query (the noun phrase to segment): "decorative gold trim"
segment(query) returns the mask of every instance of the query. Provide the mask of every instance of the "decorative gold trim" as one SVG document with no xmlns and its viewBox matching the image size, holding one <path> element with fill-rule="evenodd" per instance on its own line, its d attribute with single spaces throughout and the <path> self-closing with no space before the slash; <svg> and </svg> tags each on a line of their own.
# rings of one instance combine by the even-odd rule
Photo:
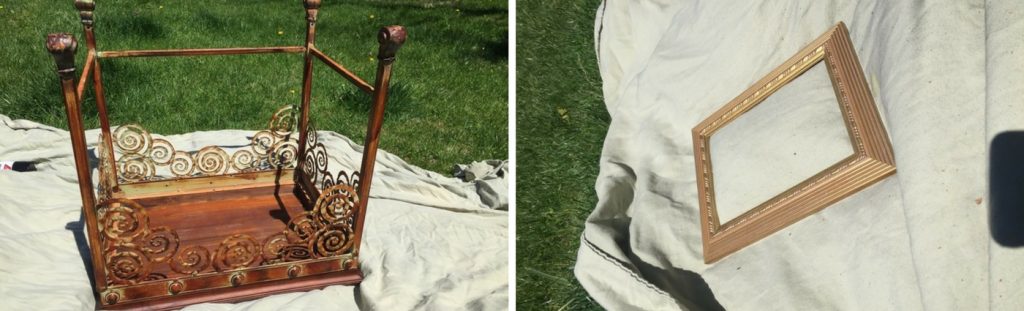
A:
<svg viewBox="0 0 1024 311">
<path fill-rule="evenodd" d="M 236 272 L 231 274 L 229 278 L 230 283 L 233 287 L 237 287 L 242 285 L 245 280 L 245 274 L 241 272 Z"/>
<path fill-rule="evenodd" d="M 840 200 L 895 173 L 896 169 L 891 145 L 859 64 L 845 25 L 841 22 L 710 116 L 693 129 L 694 154 L 695 160 L 705 263 L 712 263 Z M 854 154 L 726 223 L 721 225 L 716 209 L 712 164 L 710 158 L 710 137 L 717 131 L 760 103 L 766 98 L 819 62 L 825 63 L 854 149 Z"/>
<path fill-rule="evenodd" d="M 102 291 L 101 296 L 106 305 L 112 305 L 118 303 L 124 295 L 124 290 L 117 288 L 109 288 Z"/>
<path fill-rule="evenodd" d="M 104 306 L 157 299 L 168 296 L 176 296 L 220 288 L 238 287 L 232 284 L 232 277 L 236 275 L 244 275 L 239 286 L 290 279 L 289 272 L 293 268 L 299 268 L 296 278 L 350 270 L 341 263 L 350 260 L 356 261 L 356 257 L 350 254 L 334 258 L 326 258 L 305 260 L 300 262 L 277 264 L 250 268 L 229 273 L 211 273 L 200 275 L 180 277 L 170 282 L 177 282 L 181 284 L 181 291 L 175 294 L 170 293 L 173 283 L 163 282 L 147 282 L 136 284 L 111 286 L 101 292 L 102 301 Z M 163 289 L 166 294 L 155 294 L 159 289 Z M 112 303 L 106 299 L 114 299 Z"/>
<path fill-rule="evenodd" d="M 168 282 L 168 294 L 173 295 L 171 296 L 176 295 L 181 292 L 185 290 L 185 286 L 184 283 L 179 280 L 175 280 L 173 281 Z"/>
<path fill-rule="evenodd" d="M 357 269 L 358 267 L 358 261 L 357 259 L 353 257 L 354 258 L 343 259 L 342 262 L 342 266 L 346 268 L 347 269 Z"/>
</svg>

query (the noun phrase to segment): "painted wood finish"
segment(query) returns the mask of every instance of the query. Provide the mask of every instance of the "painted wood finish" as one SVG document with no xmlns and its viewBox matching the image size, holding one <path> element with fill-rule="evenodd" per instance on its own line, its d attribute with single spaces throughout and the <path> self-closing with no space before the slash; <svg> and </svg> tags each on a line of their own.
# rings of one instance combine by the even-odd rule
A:
<svg viewBox="0 0 1024 311">
<path fill-rule="evenodd" d="M 60 33 L 47 36 L 47 48 L 56 62 L 66 109 L 88 236 L 98 308 L 165 310 L 203 302 L 227 302 L 249 300 L 276 293 L 309 290 L 336 284 L 356 284 L 362 280 L 358 259 L 363 226 L 395 54 L 407 38 L 402 26 L 386 26 L 379 31 L 379 66 L 372 86 L 315 47 L 314 40 L 320 0 L 302 1 L 307 14 L 307 37 L 303 46 L 109 51 L 98 50 L 94 32 L 94 0 L 75 0 L 83 26 L 87 55 L 81 77 L 76 80 L 74 58 L 79 43 L 70 34 Z M 146 164 L 166 155 L 148 151 L 125 155 L 124 139 L 112 132 L 108 117 L 99 59 L 145 57 L 256 54 L 264 53 L 304 53 L 303 92 L 290 130 L 282 133 L 272 119 L 269 131 L 295 137 L 294 165 L 280 165 L 285 158 L 277 153 L 269 153 L 271 168 L 240 167 L 238 172 L 225 170 L 218 174 L 198 176 L 191 174 L 168 179 L 150 178 L 131 180 L 124 178 L 130 160 Z M 360 172 L 329 172 L 326 166 L 326 148 L 318 140 L 309 120 L 313 59 L 317 59 L 364 91 L 374 95 Z M 81 97 L 89 83 L 91 78 L 101 125 L 99 184 L 99 191 L 93 187 L 82 120 Z M 174 150 L 170 152 L 197 159 L 194 151 Z M 150 148 L 159 139 L 146 136 Z"/>
</svg>

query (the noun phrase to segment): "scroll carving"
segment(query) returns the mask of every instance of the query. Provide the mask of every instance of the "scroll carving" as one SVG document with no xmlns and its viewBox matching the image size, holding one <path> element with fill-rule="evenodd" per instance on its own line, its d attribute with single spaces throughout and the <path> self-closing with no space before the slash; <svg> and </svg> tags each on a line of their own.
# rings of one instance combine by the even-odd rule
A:
<svg viewBox="0 0 1024 311">
<path fill-rule="evenodd" d="M 176 272 L 187 275 L 194 275 L 206 269 L 211 264 L 211 257 L 210 253 L 205 247 L 193 245 L 185 248 L 173 256 L 169 264 L 171 269 Z"/>
<path fill-rule="evenodd" d="M 277 263 L 316 258 L 335 256 L 351 252 L 354 239 L 354 218 L 359 199 L 355 190 L 350 184 L 342 183 L 332 186 L 323 192 L 317 201 L 313 212 L 304 212 L 292 218 L 289 222 L 286 230 L 278 234 L 273 235 L 264 240 L 262 254 L 266 263 Z"/>
<path fill-rule="evenodd" d="M 270 170 L 295 167 L 298 150 L 297 140 L 293 134 L 296 122 L 296 118 L 293 107 L 289 106 L 280 109 L 273 115 L 267 129 L 257 132 L 253 135 L 247 148 L 237 150 L 230 154 L 220 146 L 208 146 L 192 152 L 178 150 L 167 140 L 160 138 L 153 138 L 151 134 L 139 125 L 132 124 L 120 126 L 113 132 L 114 148 L 120 155 L 116 162 L 118 182 L 127 183 L 177 178 L 195 177 Z M 165 177 L 157 173 L 158 168 L 165 168 L 173 177 Z"/>
<path fill-rule="evenodd" d="M 213 253 L 205 247 L 198 245 L 181 246 L 179 236 L 175 230 L 165 227 L 150 228 L 150 220 L 145 208 L 132 200 L 124 199 L 107 199 L 98 205 L 99 227 L 109 285 L 128 285 L 151 281 L 166 279 L 168 275 L 152 273 L 157 265 L 166 264 L 173 271 L 182 275 L 196 275 L 204 273 L 230 271 L 252 267 L 342 255 L 352 251 L 355 237 L 354 221 L 359 199 L 355 188 L 344 179 L 323 191 L 311 212 L 304 212 L 293 217 L 288 223 L 285 230 L 267 237 L 259 242 L 247 234 L 234 234 L 224 239 Z"/>
<path fill-rule="evenodd" d="M 343 171 L 339 171 L 335 174 L 332 174 L 328 166 L 329 161 L 327 151 L 325 145 L 319 141 L 313 124 L 310 124 L 307 134 L 306 145 L 307 147 L 302 162 L 299 166 L 304 176 L 308 177 L 308 182 L 319 190 L 323 191 L 337 184 L 345 184 L 350 185 L 353 189 L 358 189 L 360 185 L 359 171 L 349 174 Z"/>
<path fill-rule="evenodd" d="M 260 256 L 260 246 L 252 237 L 242 234 L 236 234 L 227 238 L 222 242 L 215 255 L 213 260 L 215 269 L 219 271 L 233 270 L 248 267 L 256 263 Z"/>
<path fill-rule="evenodd" d="M 98 223 L 108 278 L 108 283 L 112 285 L 127 284 L 134 284 L 142 281 L 164 279 L 165 275 L 154 275 L 150 273 L 154 264 L 167 261 L 177 250 L 180 242 L 175 231 L 165 227 L 160 227 L 150 230 L 149 225 L 149 217 L 144 207 L 130 200 L 122 199 L 108 199 L 99 204 L 98 212 L 99 216 Z"/>
</svg>

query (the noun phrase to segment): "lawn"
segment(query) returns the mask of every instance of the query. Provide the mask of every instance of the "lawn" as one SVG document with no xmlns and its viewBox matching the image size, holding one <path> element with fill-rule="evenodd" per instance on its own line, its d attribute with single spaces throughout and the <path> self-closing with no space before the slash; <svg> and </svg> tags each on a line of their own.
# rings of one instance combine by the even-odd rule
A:
<svg viewBox="0 0 1024 311">
<path fill-rule="evenodd" d="M 527 0 L 517 2 L 517 178 L 517 286 L 517 306 L 524 310 L 586 310 L 599 308 L 578 283 L 572 272 L 585 219 L 596 204 L 594 185 L 598 170 L 598 161 L 610 118 L 602 102 L 601 83 L 594 52 L 593 31 L 595 13 L 600 1 L 555 1 Z"/>
<path fill-rule="evenodd" d="M 400 24 L 406 26 L 410 37 L 395 61 L 391 98 L 386 114 L 380 146 L 412 163 L 434 171 L 449 172 L 453 164 L 485 159 L 507 159 L 508 118 L 507 83 L 508 14 L 506 0 L 489 0 L 469 2 L 397 0 L 361 1 L 324 0 L 320 10 L 316 46 L 372 84 L 376 67 L 376 31 L 381 25 Z M 302 54 L 267 54 L 257 55 L 103 59 L 101 63 L 112 124 L 140 123 L 154 133 L 171 134 L 220 129 L 262 129 L 276 108 L 300 103 Z M 300 0 L 202 1 L 96 0 L 95 25 L 99 50 L 220 47 L 297 46 L 305 41 L 305 13 Z M 44 35 L 51 32 L 69 32 L 82 39 L 82 28 L 72 0 L 0 1 L 0 100 L 0 114 L 66 128 L 66 120 L 53 60 L 45 50 Z M 315 61 L 311 117 L 319 129 L 337 131 L 361 142 L 365 134 L 370 98 L 327 67 Z M 87 128 L 98 127 L 94 96 L 90 90 L 85 96 L 83 107 Z M 77 53 L 79 68 L 85 58 L 84 42 Z"/>
</svg>

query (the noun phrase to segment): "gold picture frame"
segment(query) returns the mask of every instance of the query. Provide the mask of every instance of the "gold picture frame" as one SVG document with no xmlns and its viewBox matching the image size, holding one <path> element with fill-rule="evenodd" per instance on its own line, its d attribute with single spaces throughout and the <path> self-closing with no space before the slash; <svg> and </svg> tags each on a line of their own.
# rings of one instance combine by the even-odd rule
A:
<svg viewBox="0 0 1024 311">
<path fill-rule="evenodd" d="M 872 97 L 844 23 L 840 22 L 774 70 L 692 129 L 705 263 L 712 263 L 757 241 L 895 173 L 896 169 L 891 144 Z M 710 138 L 715 132 L 733 121 L 819 62 L 826 65 L 853 149 L 853 154 L 724 224 L 720 223 L 715 205 L 714 183 L 710 149 Z"/>
</svg>

